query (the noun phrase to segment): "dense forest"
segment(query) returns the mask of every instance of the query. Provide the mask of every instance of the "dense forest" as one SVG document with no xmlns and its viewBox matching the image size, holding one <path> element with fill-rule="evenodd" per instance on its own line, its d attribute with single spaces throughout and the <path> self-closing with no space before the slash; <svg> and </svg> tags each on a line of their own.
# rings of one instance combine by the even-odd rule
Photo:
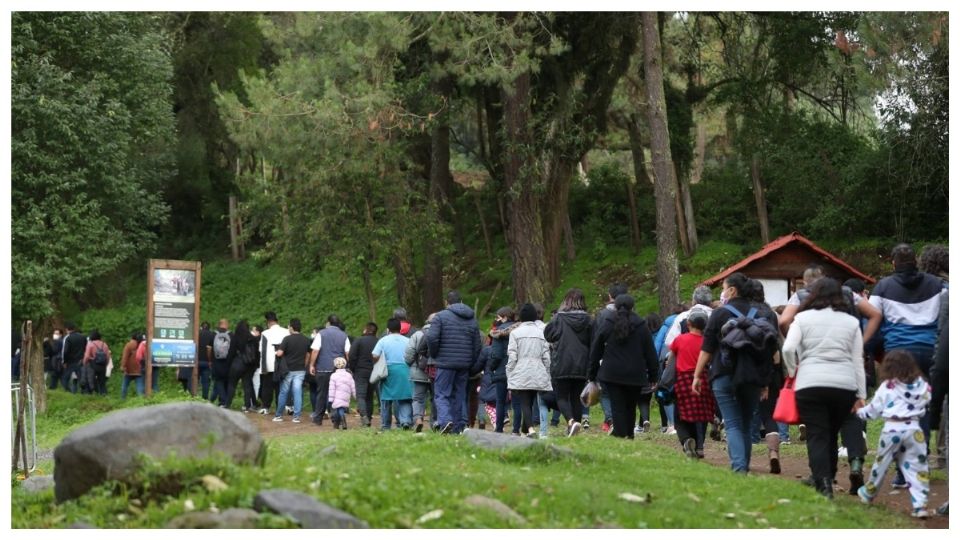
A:
<svg viewBox="0 0 960 540">
<path fill-rule="evenodd" d="M 899 241 L 948 237 L 948 15 L 940 12 L 658 13 L 15 13 L 12 17 L 12 309 L 14 323 L 31 317 L 41 336 L 66 305 L 89 307 L 117 301 L 124 275 L 143 272 L 145 258 L 202 259 L 249 258 L 281 266 L 319 270 L 333 263 L 362 278 L 371 313 L 375 302 L 372 274 L 390 269 L 397 298 L 417 319 L 442 306 L 443 288 L 457 286 L 458 261 L 473 252 L 510 258 L 508 285 L 516 301 L 544 301 L 561 282 L 561 265 L 576 258 L 581 244 L 656 248 L 659 303 L 663 310 L 678 302 L 678 254 L 691 255 L 704 238 L 751 244 L 796 230 L 821 240 L 877 236 Z"/>
</svg>

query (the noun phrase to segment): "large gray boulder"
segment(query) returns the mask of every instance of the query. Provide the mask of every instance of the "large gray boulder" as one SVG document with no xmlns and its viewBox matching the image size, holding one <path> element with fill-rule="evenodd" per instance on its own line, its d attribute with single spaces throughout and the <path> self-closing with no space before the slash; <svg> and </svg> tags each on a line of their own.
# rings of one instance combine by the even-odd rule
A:
<svg viewBox="0 0 960 540">
<path fill-rule="evenodd" d="M 211 404 L 183 402 L 120 410 L 71 432 L 54 450 L 54 475 L 56 501 L 61 502 L 81 496 L 93 487 L 109 480 L 125 481 L 136 471 L 137 457 L 140 453 L 162 459 L 171 454 L 187 458 L 198 458 L 221 454 L 238 463 L 255 463 L 264 444 L 258 430 L 239 413 L 221 409 Z"/>
<path fill-rule="evenodd" d="M 263 490 L 255 496 L 254 507 L 259 512 L 269 512 L 290 517 L 304 529 L 361 528 L 369 528 L 366 522 L 340 510 L 319 502 L 305 494 L 283 489 Z"/>
</svg>

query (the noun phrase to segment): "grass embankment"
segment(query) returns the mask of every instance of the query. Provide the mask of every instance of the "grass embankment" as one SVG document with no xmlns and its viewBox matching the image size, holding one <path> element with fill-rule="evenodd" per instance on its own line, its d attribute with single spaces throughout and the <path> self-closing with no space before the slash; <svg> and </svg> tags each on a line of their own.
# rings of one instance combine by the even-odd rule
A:
<svg viewBox="0 0 960 540">
<path fill-rule="evenodd" d="M 215 326 L 218 319 L 226 317 L 232 326 L 243 317 L 253 324 L 262 323 L 264 311 L 276 310 L 283 321 L 298 316 L 307 328 L 322 324 L 329 313 L 337 313 L 345 323 L 349 334 L 359 335 L 369 315 L 360 276 L 332 263 L 318 271 L 306 271 L 249 260 L 238 262 L 216 260 L 203 262 L 201 300 L 201 318 Z M 629 247 L 581 251 L 576 260 L 563 264 L 560 284 L 554 291 L 548 312 L 557 306 L 568 288 L 578 287 L 583 289 L 591 308 L 599 309 L 605 303 L 608 284 L 618 281 L 626 283 L 637 300 L 636 311 L 642 315 L 657 309 L 655 248 L 648 247 L 635 254 Z M 489 326 L 498 307 L 513 304 L 509 256 L 503 251 L 490 260 L 477 254 L 453 263 L 445 279 L 448 287 L 460 289 L 466 303 L 481 310 L 489 305 L 489 309 L 480 320 L 481 327 Z M 69 314 L 79 322 L 84 331 L 97 327 L 117 355 L 133 329 L 145 327 L 145 276 L 130 278 L 125 300 L 121 305 Z M 716 241 L 704 242 L 695 256 L 680 259 L 681 299 L 688 300 L 696 284 L 747 254 L 749 247 Z M 397 302 L 394 277 L 388 272 L 380 272 L 373 275 L 377 321 L 383 328 Z"/>
<path fill-rule="evenodd" d="M 574 457 L 557 457 L 537 449 L 502 453 L 475 448 L 463 438 L 395 431 L 380 434 L 366 429 L 311 434 L 307 426 L 306 434 L 272 438 L 263 469 L 216 460 L 191 462 L 173 460 L 148 467 L 134 487 L 103 486 L 74 501 L 55 505 L 52 490 L 33 495 L 13 488 L 14 528 L 63 527 L 79 520 L 101 527 L 136 528 L 160 527 L 192 505 L 195 509 L 249 507 L 260 489 L 283 488 L 301 491 L 368 521 L 372 527 L 516 527 L 508 517 L 486 509 L 469 506 L 463 499 L 477 493 L 503 502 L 527 520 L 522 526 L 538 528 L 594 527 L 663 528 L 714 527 L 719 528 L 760 527 L 884 528 L 916 526 L 906 518 L 880 508 L 865 508 L 852 498 L 838 497 L 832 504 L 794 480 L 757 476 L 742 477 L 706 463 L 689 462 L 679 451 L 650 440 L 622 441 L 592 431 L 575 439 L 552 437 L 548 442 L 568 447 L 575 451 Z M 41 447 L 51 447 L 74 427 L 93 420 L 118 407 L 143 405 L 143 399 L 94 398 L 57 392 L 50 401 L 50 409 L 37 420 Z M 200 480 L 206 473 L 219 477 L 230 487 L 220 492 L 207 492 Z M 177 390 L 162 390 L 151 403 L 185 399 Z M 264 516 L 261 527 L 290 526 L 286 520 Z M 620 498 L 621 492 L 649 498 L 649 502 L 631 502 Z M 439 518 L 419 523 L 418 518 L 434 510 L 444 511 Z M 46 460 L 40 467 L 46 473 L 52 472 L 52 463 Z"/>
</svg>

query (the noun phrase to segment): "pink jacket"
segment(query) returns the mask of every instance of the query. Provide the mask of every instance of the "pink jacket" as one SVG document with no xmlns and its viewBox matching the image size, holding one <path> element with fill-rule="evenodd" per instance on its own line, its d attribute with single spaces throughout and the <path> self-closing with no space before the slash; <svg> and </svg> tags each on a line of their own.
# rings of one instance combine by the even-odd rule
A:
<svg viewBox="0 0 960 540">
<path fill-rule="evenodd" d="M 332 408 L 349 407 L 350 401 L 352 397 L 356 397 L 355 383 L 352 375 L 345 369 L 339 369 L 330 376 L 329 391 L 329 399 L 332 403 Z"/>
</svg>

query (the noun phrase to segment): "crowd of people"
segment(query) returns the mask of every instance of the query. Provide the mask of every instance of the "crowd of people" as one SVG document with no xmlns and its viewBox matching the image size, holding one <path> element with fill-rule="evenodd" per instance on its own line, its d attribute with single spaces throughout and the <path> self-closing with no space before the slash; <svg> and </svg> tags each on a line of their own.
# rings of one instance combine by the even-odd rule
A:
<svg viewBox="0 0 960 540">
<path fill-rule="evenodd" d="M 914 517 L 928 517 L 930 426 L 938 427 L 938 460 L 946 457 L 948 366 L 948 258 L 945 246 L 929 246 L 918 260 L 911 246 L 902 243 L 892 250 L 893 274 L 880 280 L 869 295 L 864 283 L 854 278 L 841 284 L 812 263 L 803 274 L 804 284 L 783 307 L 766 304 L 762 282 L 737 272 L 725 277 L 718 302 L 706 285 L 695 288 L 690 305 L 677 306 L 665 321 L 656 314 L 640 317 L 625 284 L 610 285 L 605 306 L 591 316 L 583 291 L 570 288 L 547 322 L 543 304 L 500 307 L 490 328 L 481 331 L 474 312 L 454 290 L 446 295 L 446 308 L 428 316 L 421 329 L 414 326 L 402 307 L 394 311 L 383 333 L 375 322 L 366 322 L 360 337 L 347 336 L 345 324 L 334 314 L 307 337 L 297 317 L 282 326 L 275 311 L 265 313 L 263 327 L 220 319 L 215 330 L 203 322 L 198 341 L 200 396 L 228 409 L 241 391 L 243 413 L 273 414 L 273 421 L 300 423 L 307 397 L 314 425 L 329 420 L 335 429 L 347 429 L 352 402 L 361 427 L 370 427 L 378 403 L 381 429 L 432 430 L 442 434 L 461 434 L 468 426 L 542 439 L 564 418 L 563 435 L 572 437 L 590 428 L 587 384 L 599 386 L 603 421 L 599 430 L 625 439 L 651 430 L 651 401 L 658 400 L 661 432 L 677 435 L 680 448 L 691 459 L 703 459 L 706 439 L 725 440 L 731 470 L 748 473 L 754 444 L 765 441 L 770 473 L 780 474 L 780 444 L 789 443 L 789 427 L 773 418 L 783 380 L 792 377 L 800 423 L 797 437 L 806 444 L 811 475 L 805 482 L 832 499 L 841 454 L 849 460 L 850 493 L 872 503 L 891 464 L 897 466 L 893 487 L 909 489 Z M 51 388 L 103 394 L 113 365 L 110 349 L 95 329 L 85 337 L 69 322 L 64 337 L 57 330 L 44 346 Z M 144 391 L 146 344 L 143 333 L 134 331 L 122 351 L 123 398 L 132 382 L 140 395 Z M 884 419 L 875 462 L 865 478 L 866 419 Z M 193 370 L 181 368 L 178 378 L 187 391 Z"/>
</svg>

